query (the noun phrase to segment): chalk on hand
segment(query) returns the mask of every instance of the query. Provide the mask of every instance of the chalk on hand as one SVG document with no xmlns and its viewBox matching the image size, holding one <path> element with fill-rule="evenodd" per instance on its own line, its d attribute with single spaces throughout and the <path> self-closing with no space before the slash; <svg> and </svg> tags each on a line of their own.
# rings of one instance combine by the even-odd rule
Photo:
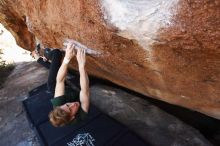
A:
<svg viewBox="0 0 220 146">
<path fill-rule="evenodd" d="M 75 44 L 75 48 L 77 51 L 80 47 L 81 48 L 85 49 L 86 53 L 92 55 L 96 55 L 94 56 L 99 55 L 102 53 L 95 51 L 94 50 L 94 49 L 89 48 L 82 44 L 72 39 L 65 39 L 63 44 L 66 49 L 68 43 L 71 42 L 69 43 L 74 43 Z"/>
</svg>

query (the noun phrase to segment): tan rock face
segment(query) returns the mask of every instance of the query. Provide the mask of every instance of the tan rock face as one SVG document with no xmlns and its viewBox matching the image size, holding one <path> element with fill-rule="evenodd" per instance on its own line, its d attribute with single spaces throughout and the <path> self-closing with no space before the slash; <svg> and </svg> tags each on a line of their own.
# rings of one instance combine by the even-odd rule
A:
<svg viewBox="0 0 220 146">
<path fill-rule="evenodd" d="M 0 18 L 1 22 L 12 34 L 15 37 L 17 44 L 24 48 L 29 49 L 30 49 L 34 47 L 34 41 L 33 43 L 34 36 L 33 34 L 29 32 L 27 26 L 25 22 L 26 20 L 26 16 L 18 11 L 20 10 L 15 7 L 17 6 L 19 7 L 19 5 L 15 5 L 16 4 L 12 1 L 8 1 L 2 0 L 0 2 Z"/>
<path fill-rule="evenodd" d="M 204 1 L 182 1 L 184 0 L 164 2 L 160 0 L 156 1 L 143 0 L 136 2 L 128 0 L 126 4 L 122 0 L 118 1 L 114 0 L 109 3 L 105 0 L 36 0 L 5 0 L 0 2 L 1 21 L 14 35 L 18 43 L 26 49 L 33 50 L 33 38 L 32 33 L 38 38 L 45 47 L 61 48 L 64 38 L 70 38 L 78 41 L 89 47 L 101 52 L 101 56 L 88 56 L 87 61 L 87 69 L 90 74 L 109 80 L 115 83 L 151 97 L 195 110 L 216 118 L 220 119 L 220 52 L 219 48 L 220 44 L 220 8 L 220 4 L 218 0 L 214 1 L 202 0 Z M 76 68 L 75 59 L 72 63 L 72 67 Z M 145 5 L 149 10 L 145 11 Z M 116 13 L 110 13 L 115 11 L 119 11 Z"/>
</svg>

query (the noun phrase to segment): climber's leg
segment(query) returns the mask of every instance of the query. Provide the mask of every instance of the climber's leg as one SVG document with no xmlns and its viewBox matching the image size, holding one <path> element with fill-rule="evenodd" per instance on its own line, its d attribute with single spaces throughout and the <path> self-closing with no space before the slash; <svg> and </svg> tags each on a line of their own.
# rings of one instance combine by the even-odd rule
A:
<svg viewBox="0 0 220 146">
<path fill-rule="evenodd" d="M 41 56 L 37 61 L 38 63 L 42 65 L 46 68 L 49 69 L 50 68 L 50 64 L 52 64 L 48 61 L 44 61 L 44 60 Z"/>
<path fill-rule="evenodd" d="M 47 83 L 47 87 L 49 92 L 54 93 L 56 84 L 56 78 L 57 74 L 62 62 L 62 53 L 59 49 L 55 49 L 51 51 L 50 50 L 49 54 L 46 55 L 48 55 L 48 59 L 52 60 L 51 61 L 50 67 L 49 70 L 49 74 Z"/>
<path fill-rule="evenodd" d="M 54 54 L 50 52 L 54 51 L 52 49 L 48 48 L 44 48 L 46 49 L 43 49 L 44 57 L 48 60 L 52 60 L 53 55 Z M 54 50 L 58 50 L 59 49 L 54 49 Z"/>
</svg>

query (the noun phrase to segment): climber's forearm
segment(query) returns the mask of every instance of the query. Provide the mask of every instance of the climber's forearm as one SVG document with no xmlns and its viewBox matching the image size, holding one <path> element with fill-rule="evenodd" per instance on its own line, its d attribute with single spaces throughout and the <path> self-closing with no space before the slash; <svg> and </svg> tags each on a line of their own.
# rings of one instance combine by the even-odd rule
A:
<svg viewBox="0 0 220 146">
<path fill-rule="evenodd" d="M 59 69 L 56 80 L 55 94 L 54 97 L 58 97 L 64 95 L 65 91 L 65 80 L 67 73 L 68 68 L 68 64 L 63 62 L 60 68 Z"/>
<path fill-rule="evenodd" d="M 87 73 L 85 69 L 85 67 L 81 67 L 80 69 L 79 67 L 80 76 L 80 80 L 81 92 L 82 92 L 88 96 L 89 94 L 89 81 Z"/>
<path fill-rule="evenodd" d="M 63 62 L 60 68 L 59 69 L 58 73 L 57 74 L 56 82 L 64 82 L 66 77 L 68 68 L 68 64 L 63 61 Z"/>
</svg>

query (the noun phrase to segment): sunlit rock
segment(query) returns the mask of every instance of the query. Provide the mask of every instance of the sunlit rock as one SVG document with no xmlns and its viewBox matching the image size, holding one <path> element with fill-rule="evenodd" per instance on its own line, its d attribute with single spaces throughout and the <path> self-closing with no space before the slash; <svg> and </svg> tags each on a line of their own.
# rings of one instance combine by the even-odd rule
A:
<svg viewBox="0 0 220 146">
<path fill-rule="evenodd" d="M 15 37 L 18 44 L 28 50 L 34 50 L 35 39 L 39 40 L 44 47 L 63 48 L 63 41 L 67 38 L 75 40 L 96 51 L 102 52 L 102 56 L 93 56 L 91 55 L 87 57 L 87 69 L 90 74 L 109 80 L 115 83 L 145 95 L 177 105 L 192 109 L 213 117 L 220 119 L 220 60 L 220 54 L 219 50 L 220 42 L 220 30 L 219 32 L 220 19 L 219 10 L 220 4 L 218 0 L 208 1 L 209 0 L 197 1 L 171 0 L 170 1 L 160 0 L 73 0 L 49 0 L 45 1 L 33 0 L 5 0 L 0 2 L 0 18 L 1 22 L 6 28 L 10 30 Z M 72 63 L 72 67 L 77 68 L 75 59 Z"/>
</svg>

